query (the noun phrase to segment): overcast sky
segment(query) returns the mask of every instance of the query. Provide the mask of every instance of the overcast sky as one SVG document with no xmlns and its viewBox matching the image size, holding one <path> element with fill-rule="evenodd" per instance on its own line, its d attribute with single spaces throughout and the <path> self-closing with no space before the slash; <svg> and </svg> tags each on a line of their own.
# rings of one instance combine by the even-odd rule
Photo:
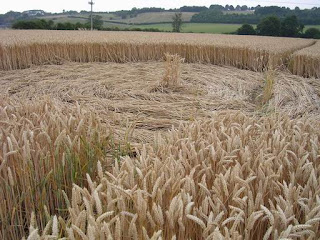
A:
<svg viewBox="0 0 320 240">
<path fill-rule="evenodd" d="M 139 8 L 146 7 L 160 7 L 168 9 L 171 8 L 178 8 L 185 5 L 189 6 L 193 5 L 202 6 L 209 6 L 212 4 L 216 4 L 227 5 L 225 4 L 255 6 L 259 4 L 263 6 L 273 5 L 282 6 L 293 8 L 298 5 L 301 8 L 305 8 L 320 7 L 320 0 L 267 0 L 263 1 L 249 0 L 94 0 L 95 3 L 94 8 L 95 11 L 103 11 L 126 10 L 135 7 Z M 68 10 L 89 10 L 88 0 L 7 0 L 9 1 L 2 0 L 0 9 L 0 13 L 5 13 L 11 10 L 16 11 L 20 11 L 35 9 L 41 9 L 48 12 L 62 12 L 63 9 Z"/>
</svg>

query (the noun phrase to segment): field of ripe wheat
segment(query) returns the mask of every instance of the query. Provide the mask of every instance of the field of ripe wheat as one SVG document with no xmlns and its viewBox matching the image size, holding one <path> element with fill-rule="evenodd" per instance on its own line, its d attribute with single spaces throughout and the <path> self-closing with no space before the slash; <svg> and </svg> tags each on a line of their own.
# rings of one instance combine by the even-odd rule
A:
<svg viewBox="0 0 320 240">
<path fill-rule="evenodd" d="M 320 41 L 317 41 L 315 44 L 307 48 L 304 48 L 294 53 L 291 68 L 292 73 L 302 76 L 307 77 L 313 77 L 320 78 Z"/>
<path fill-rule="evenodd" d="M 100 32 L 72 31 L 25 31 L 10 30 L 6 31 L 1 31 L 0 40 L 0 69 L 20 69 L 35 65 L 50 63 L 59 63 L 65 60 L 79 62 L 134 62 L 141 61 L 162 60 L 165 53 L 178 54 L 185 59 L 186 62 L 195 63 L 210 63 L 218 65 L 223 65 L 234 66 L 238 68 L 258 71 L 262 71 L 267 69 L 282 68 L 287 66 L 293 52 L 310 46 L 314 44 L 316 40 L 265 37 L 251 36 L 200 34 L 149 33 L 121 32 Z"/>
<path fill-rule="evenodd" d="M 320 151 L 319 147 L 320 129 L 320 83 L 314 74 L 289 73 L 289 69 L 300 55 L 317 58 L 317 43 L 308 40 L 214 35 L 147 33 L 123 33 L 36 31 L 1 31 L 0 40 L 0 239 L 84 239 L 264 239 L 320 239 Z"/>
</svg>

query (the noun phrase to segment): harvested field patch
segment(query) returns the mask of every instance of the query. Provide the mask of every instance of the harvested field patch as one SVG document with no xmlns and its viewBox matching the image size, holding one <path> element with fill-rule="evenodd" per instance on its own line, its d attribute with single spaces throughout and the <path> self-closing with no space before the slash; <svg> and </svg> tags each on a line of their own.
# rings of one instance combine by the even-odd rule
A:
<svg viewBox="0 0 320 240">
<path fill-rule="evenodd" d="M 150 142 L 154 131 L 170 129 L 172 125 L 178 126 L 179 122 L 211 117 L 214 112 L 222 110 L 242 111 L 250 115 L 255 115 L 262 111 L 260 100 L 266 76 L 266 74 L 226 67 L 198 64 L 181 64 L 181 85 L 177 88 L 166 88 L 162 89 L 158 87 L 165 73 L 165 64 L 161 62 L 148 62 L 146 63 L 129 63 L 125 64 L 109 63 L 88 63 L 84 64 L 70 63 L 59 66 L 53 65 L 34 67 L 18 71 L 4 71 L 0 72 L 1 95 L 6 95 L 13 99 L 27 99 L 31 100 L 46 96 L 51 99 L 57 99 L 65 104 L 71 104 L 77 102 L 86 107 L 90 107 L 97 113 L 105 115 L 110 123 L 114 126 L 127 127 L 127 120 L 136 127 L 132 137 L 137 142 Z M 316 80 L 309 80 L 283 73 L 276 73 L 275 78 L 275 93 L 268 107 L 268 111 L 287 113 L 293 117 L 307 115 L 317 115 L 319 111 L 319 88 Z M 118 134 L 123 135 L 123 131 Z"/>
</svg>

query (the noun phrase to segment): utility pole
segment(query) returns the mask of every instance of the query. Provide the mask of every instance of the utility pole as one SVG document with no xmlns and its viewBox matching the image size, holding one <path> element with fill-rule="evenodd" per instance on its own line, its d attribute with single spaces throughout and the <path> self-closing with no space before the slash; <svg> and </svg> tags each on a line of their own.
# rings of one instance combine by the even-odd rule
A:
<svg viewBox="0 0 320 240">
<path fill-rule="evenodd" d="M 89 1 L 91 2 L 87 2 L 91 5 L 91 31 L 93 31 L 93 7 L 94 3 L 93 0 Z"/>
</svg>

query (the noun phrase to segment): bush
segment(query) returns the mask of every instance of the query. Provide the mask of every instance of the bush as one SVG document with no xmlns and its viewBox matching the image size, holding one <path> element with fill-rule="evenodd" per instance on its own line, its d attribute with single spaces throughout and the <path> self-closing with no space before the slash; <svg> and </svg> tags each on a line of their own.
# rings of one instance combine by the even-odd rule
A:
<svg viewBox="0 0 320 240">
<path fill-rule="evenodd" d="M 257 26 L 257 33 L 258 35 L 267 36 L 280 36 L 281 23 L 279 18 L 275 16 L 270 16 L 261 20 L 261 21 Z"/>
<path fill-rule="evenodd" d="M 308 28 L 303 36 L 306 38 L 320 39 L 320 30 L 316 28 L 309 28 L 309 30 Z"/>
<path fill-rule="evenodd" d="M 13 29 L 49 29 L 54 29 L 54 22 L 51 20 L 47 21 L 43 19 L 33 19 L 31 20 L 22 20 L 15 22 L 12 26 Z"/>
<path fill-rule="evenodd" d="M 48 21 L 41 19 L 35 19 L 33 20 L 16 22 L 12 27 L 12 28 L 17 29 L 37 29 L 58 30 L 71 30 L 86 29 L 90 29 L 91 25 L 90 22 L 84 23 L 76 22 L 78 23 L 64 22 L 57 23 L 56 26 L 52 20 Z M 103 28 L 102 23 L 103 25 L 103 21 L 99 18 L 95 18 L 97 17 L 95 15 L 93 20 L 94 29 L 105 31 L 133 31 L 154 32 L 161 32 L 159 29 L 155 28 L 137 28 L 139 27 L 131 28 L 125 28 L 113 27 L 109 27 Z"/>
<path fill-rule="evenodd" d="M 237 30 L 237 34 L 240 35 L 256 35 L 256 32 L 252 25 L 248 24 L 244 24 Z"/>
<path fill-rule="evenodd" d="M 304 26 L 299 23 L 298 18 L 294 15 L 292 16 L 287 17 L 281 22 L 281 26 L 280 35 L 284 37 L 298 37 L 303 31 Z"/>
<path fill-rule="evenodd" d="M 174 17 L 171 19 L 173 20 L 172 24 L 173 32 L 181 32 L 182 24 L 182 13 L 175 13 Z"/>
</svg>

